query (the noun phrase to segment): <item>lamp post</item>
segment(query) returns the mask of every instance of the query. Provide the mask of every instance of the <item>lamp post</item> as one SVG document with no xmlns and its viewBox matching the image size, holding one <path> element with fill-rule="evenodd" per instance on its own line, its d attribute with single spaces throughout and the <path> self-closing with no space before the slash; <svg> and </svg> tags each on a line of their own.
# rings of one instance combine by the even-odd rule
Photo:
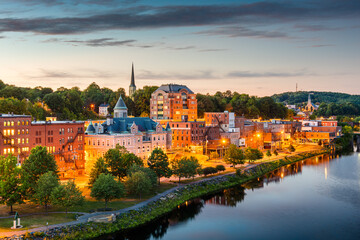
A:
<svg viewBox="0 0 360 240">
<path fill-rule="evenodd" d="M 225 153 L 224 146 L 225 148 L 226 139 L 222 139 L 222 158 L 224 158 Z"/>
</svg>

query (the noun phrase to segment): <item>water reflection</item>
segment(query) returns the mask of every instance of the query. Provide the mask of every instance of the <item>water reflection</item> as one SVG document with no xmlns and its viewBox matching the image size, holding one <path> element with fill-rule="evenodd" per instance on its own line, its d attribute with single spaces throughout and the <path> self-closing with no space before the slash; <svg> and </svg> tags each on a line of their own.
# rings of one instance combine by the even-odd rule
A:
<svg viewBox="0 0 360 240">
<path fill-rule="evenodd" d="M 261 188 L 271 183 L 279 183 L 289 177 L 301 174 L 304 166 L 315 166 L 325 169 L 320 171 L 325 173 L 325 180 L 328 176 L 329 162 L 337 156 L 323 155 L 288 165 L 267 174 L 257 179 L 242 185 L 227 189 L 214 194 L 195 199 L 187 202 L 180 206 L 170 213 L 142 227 L 129 231 L 117 233 L 99 238 L 98 239 L 160 239 L 166 234 L 169 227 L 176 228 L 188 223 L 197 215 L 201 213 L 204 206 L 207 205 L 220 205 L 230 207 L 235 207 L 240 203 L 244 201 L 246 195 L 245 191 Z"/>
</svg>

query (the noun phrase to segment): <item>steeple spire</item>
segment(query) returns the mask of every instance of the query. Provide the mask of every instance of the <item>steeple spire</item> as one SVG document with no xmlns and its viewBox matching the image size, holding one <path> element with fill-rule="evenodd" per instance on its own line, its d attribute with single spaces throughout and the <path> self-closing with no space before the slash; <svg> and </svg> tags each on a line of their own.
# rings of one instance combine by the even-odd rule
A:
<svg viewBox="0 0 360 240">
<path fill-rule="evenodd" d="M 135 83 L 134 72 L 134 65 L 132 62 L 132 67 L 131 82 L 130 87 L 136 87 Z"/>
<path fill-rule="evenodd" d="M 136 90 L 135 80 L 134 73 L 134 65 L 132 62 L 132 69 L 131 78 L 131 82 L 129 88 L 129 96 L 133 101 L 134 99 L 134 94 Z"/>
</svg>

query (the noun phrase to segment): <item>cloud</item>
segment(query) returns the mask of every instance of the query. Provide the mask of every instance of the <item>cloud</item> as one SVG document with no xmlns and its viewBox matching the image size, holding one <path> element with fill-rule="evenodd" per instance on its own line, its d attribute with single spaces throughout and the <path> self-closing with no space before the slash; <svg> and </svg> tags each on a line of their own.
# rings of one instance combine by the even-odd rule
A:
<svg viewBox="0 0 360 240">
<path fill-rule="evenodd" d="M 179 73 L 155 73 L 151 71 L 148 71 L 145 70 L 141 71 L 136 75 L 137 79 L 148 80 L 185 80 L 206 79 L 216 79 L 219 77 L 214 76 L 212 71 L 199 71 L 192 73 L 187 74 Z"/>
<path fill-rule="evenodd" d="M 336 46 L 333 44 L 316 44 L 318 45 L 303 46 L 299 48 L 314 48 L 327 47 Z"/>
<path fill-rule="evenodd" d="M 4 18 L 0 19 L 0 32 L 27 32 L 56 35 L 57 34 L 75 34 L 109 30 L 140 29 L 148 29 L 170 27 L 202 26 L 258 24 L 264 24 L 281 23 L 302 20 L 315 20 L 319 19 L 324 20 L 359 18 L 360 14 L 360 2 L 357 0 L 350 0 L 346 1 L 338 0 L 330 1 L 316 1 L 312 3 L 295 2 L 291 1 L 287 2 L 282 1 L 276 2 L 260 2 L 245 4 L 210 5 L 170 6 L 143 6 L 123 8 L 115 11 L 90 16 L 78 17 L 48 18 L 50 17 L 30 18 Z M 238 34 L 253 36 L 274 37 L 283 37 L 280 32 L 255 32 L 239 27 Z"/>
<path fill-rule="evenodd" d="M 52 6 L 65 5 L 69 6 L 86 5 L 94 5 L 111 6 L 113 7 L 124 3 L 128 4 L 135 3 L 138 1 L 136 0 L 6 0 L 9 2 L 20 2 L 21 4 L 25 4 L 29 6 L 43 5 L 48 6 Z"/>
<path fill-rule="evenodd" d="M 297 29 L 302 32 L 311 31 L 309 32 L 322 31 L 333 31 L 340 30 L 344 29 L 339 27 L 335 27 L 320 25 L 295 25 L 294 28 Z"/>
<path fill-rule="evenodd" d="M 98 39 L 92 39 L 83 41 L 81 40 L 75 40 L 63 41 L 68 43 L 85 45 L 93 47 L 113 46 L 132 46 L 131 44 L 137 41 L 132 39 L 128 40 L 119 41 L 112 39 L 114 38 L 102 38 Z"/>
<path fill-rule="evenodd" d="M 278 71 L 270 72 L 261 72 L 241 71 L 237 71 L 229 72 L 227 75 L 227 77 L 243 78 L 254 78 L 281 77 L 294 77 L 301 76 L 316 75 L 312 73 L 308 73 L 308 72 L 304 70 L 299 70 L 301 71 L 289 72 L 276 72 Z"/>
<path fill-rule="evenodd" d="M 197 32 L 197 34 L 208 35 L 224 35 L 230 37 L 243 37 L 262 38 L 280 38 L 289 39 L 294 37 L 292 37 L 288 36 L 288 34 L 276 31 L 255 30 L 244 27 L 237 27 L 234 26 L 230 27 L 220 27 L 215 29 Z"/>
<path fill-rule="evenodd" d="M 108 72 L 97 71 L 89 69 L 79 70 L 63 71 L 59 70 L 39 69 L 39 73 L 34 75 L 30 75 L 26 76 L 29 78 L 36 79 L 47 79 L 51 78 L 60 79 L 73 79 L 100 78 L 111 78 L 115 77 L 115 75 Z"/>
</svg>

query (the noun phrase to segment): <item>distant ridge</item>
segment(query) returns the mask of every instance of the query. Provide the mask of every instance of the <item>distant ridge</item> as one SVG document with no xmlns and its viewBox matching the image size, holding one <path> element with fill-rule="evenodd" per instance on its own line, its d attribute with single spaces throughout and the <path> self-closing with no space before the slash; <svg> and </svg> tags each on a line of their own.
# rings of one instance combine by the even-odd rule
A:
<svg viewBox="0 0 360 240">
<path fill-rule="evenodd" d="M 314 93 L 311 97 L 313 103 L 352 103 L 358 105 L 360 105 L 360 95 L 353 95 L 345 93 L 334 92 L 306 91 L 299 91 L 297 92 L 286 92 L 279 94 L 275 94 L 271 96 L 276 102 L 283 102 L 289 104 L 300 104 L 306 102 L 307 102 L 309 93 Z"/>
</svg>

